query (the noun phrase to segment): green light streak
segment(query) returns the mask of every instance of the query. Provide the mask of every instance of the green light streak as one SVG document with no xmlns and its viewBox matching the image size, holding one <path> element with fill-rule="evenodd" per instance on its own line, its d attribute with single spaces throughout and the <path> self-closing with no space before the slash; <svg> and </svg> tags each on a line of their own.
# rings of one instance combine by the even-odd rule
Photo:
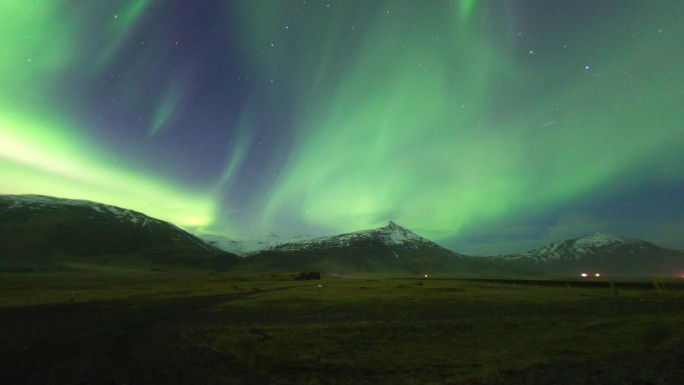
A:
<svg viewBox="0 0 684 385">
<path fill-rule="evenodd" d="M 131 0 L 124 3 L 124 4 L 114 16 L 113 20 L 108 27 L 108 33 L 111 35 L 121 35 L 126 33 L 133 24 L 135 24 L 138 19 L 142 14 L 150 5 L 150 0 Z"/>
<path fill-rule="evenodd" d="M 121 50 L 127 39 L 133 31 L 135 25 L 146 10 L 150 8 L 153 3 L 149 0 L 131 0 L 126 2 L 121 6 L 119 11 L 113 15 L 107 29 L 107 38 L 108 42 L 102 54 L 99 56 L 96 67 L 96 73 L 98 73 L 108 66 L 112 60 Z"/>
<path fill-rule="evenodd" d="M 77 34 L 77 16 L 72 20 L 64 18 L 64 10 L 72 6 L 68 1 L 2 1 L 0 5 L 0 76 L 0 178 L 0 193 L 23 194 L 41 194 L 96 201 L 133 209 L 187 228 L 207 226 L 213 220 L 214 204 L 212 199 L 146 173 L 132 170 L 139 169 L 139 165 L 129 165 L 114 155 L 83 140 L 81 134 L 85 128 L 68 123 L 71 119 L 63 118 L 58 97 L 59 89 L 52 89 L 55 79 L 68 70 L 73 70 L 86 53 L 76 49 L 82 37 Z M 128 34 L 143 13 L 151 4 L 150 0 L 126 1 L 119 12 L 113 15 L 107 32 L 109 44 L 98 62 L 104 67 L 120 50 Z M 171 89 L 162 101 L 156 117 L 159 128 L 169 119 L 180 98 Z"/>
<path fill-rule="evenodd" d="M 119 206 L 139 211 L 151 216 L 169 221 L 186 228 L 202 228 L 211 222 L 214 209 L 212 200 L 165 181 L 156 180 L 153 176 L 138 172 L 129 171 L 126 165 L 96 149 L 89 150 L 90 145 L 69 134 L 62 123 L 43 119 L 39 122 L 26 118 L 0 113 L 0 180 L 13 182 L 3 184 L 0 189 L 2 194 L 43 194 L 78 199 L 85 199 Z"/>
<path fill-rule="evenodd" d="M 159 131 L 165 127 L 176 110 L 182 98 L 182 92 L 173 88 L 172 90 L 166 92 L 161 99 L 154 113 L 151 125 L 148 132 L 148 138 L 155 136 Z"/>
<path fill-rule="evenodd" d="M 234 177 L 236 172 L 239 168 L 247 155 L 254 138 L 254 130 L 253 123 L 256 112 L 247 108 L 242 114 L 239 121 L 233 129 L 234 136 L 230 140 L 230 144 L 227 148 L 226 160 L 225 164 L 224 171 L 215 185 L 214 189 L 217 193 L 222 190 L 230 190 L 230 188 L 235 181 Z"/>
<path fill-rule="evenodd" d="M 68 23 L 62 24 L 56 21 L 59 15 L 60 6 L 58 2 L 1 1 L 0 6 L 0 73 L 0 107 L 13 108 L 28 99 L 32 101 L 45 98 L 45 93 L 50 76 L 64 69 L 72 60 L 73 47 L 71 38 L 73 31 Z"/>
<path fill-rule="evenodd" d="M 463 23 L 469 21 L 474 10 L 475 5 L 478 0 L 456 0 L 458 6 L 460 23 Z"/>
</svg>

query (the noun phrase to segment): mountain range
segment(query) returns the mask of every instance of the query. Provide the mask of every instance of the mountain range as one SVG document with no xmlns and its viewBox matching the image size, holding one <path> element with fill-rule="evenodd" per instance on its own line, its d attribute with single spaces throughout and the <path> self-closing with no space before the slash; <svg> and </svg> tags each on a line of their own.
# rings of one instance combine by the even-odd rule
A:
<svg viewBox="0 0 684 385">
<path fill-rule="evenodd" d="M 240 272 L 313 270 L 336 275 L 464 276 L 577 276 L 582 273 L 607 275 L 678 276 L 684 273 L 684 252 L 662 248 L 646 241 L 598 233 L 580 238 L 555 242 L 541 248 L 522 253 L 483 257 L 465 255 L 443 247 L 391 221 L 385 227 L 322 237 L 299 236 L 286 238 L 271 234 L 264 237 L 253 237 L 240 241 L 213 235 L 195 236 L 171 224 L 134 211 L 94 202 L 33 195 L 0 195 L 0 269 L 52 269 L 76 263 L 154 269 L 182 268 L 189 269 L 232 270 Z"/>
</svg>

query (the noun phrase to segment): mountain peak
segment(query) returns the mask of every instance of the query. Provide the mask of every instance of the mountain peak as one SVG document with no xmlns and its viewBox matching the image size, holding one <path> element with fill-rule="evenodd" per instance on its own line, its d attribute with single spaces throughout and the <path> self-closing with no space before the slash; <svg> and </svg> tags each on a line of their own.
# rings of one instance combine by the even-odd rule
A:
<svg viewBox="0 0 684 385">
<path fill-rule="evenodd" d="M 400 225 L 393 221 L 389 221 L 388 225 L 387 225 L 378 229 L 383 230 L 396 231 L 403 232 L 411 232 L 412 234 L 412 231 Z"/>
<path fill-rule="evenodd" d="M 631 241 L 630 239 L 606 233 L 596 232 L 596 233 L 577 239 L 575 243 L 584 244 L 601 245 L 605 245 L 619 243 L 623 243 Z"/>
<path fill-rule="evenodd" d="M 380 228 L 376 230 L 370 230 L 371 233 L 379 233 L 386 242 L 390 244 L 404 244 L 407 242 L 428 241 L 416 234 L 410 230 L 399 225 L 393 221 L 389 221 L 388 225 L 384 227 Z"/>
<path fill-rule="evenodd" d="M 622 238 L 615 235 L 610 234 L 601 232 L 595 232 L 594 234 L 588 235 L 582 238 L 601 239 L 620 239 Z"/>
</svg>

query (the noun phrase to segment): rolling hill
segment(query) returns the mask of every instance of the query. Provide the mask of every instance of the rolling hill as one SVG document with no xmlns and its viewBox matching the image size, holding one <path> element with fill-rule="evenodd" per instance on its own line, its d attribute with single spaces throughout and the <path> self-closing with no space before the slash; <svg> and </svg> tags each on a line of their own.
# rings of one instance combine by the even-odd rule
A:
<svg viewBox="0 0 684 385">
<path fill-rule="evenodd" d="M 36 195 L 1 195 L 0 200 L 0 267 L 7 269 L 58 269 L 71 264 L 91 264 L 149 269 L 178 267 L 226 270 L 236 263 L 239 257 L 208 245 L 196 237 L 170 223 L 150 217 L 138 212 L 104 204 L 81 200 L 75 200 Z"/>
</svg>

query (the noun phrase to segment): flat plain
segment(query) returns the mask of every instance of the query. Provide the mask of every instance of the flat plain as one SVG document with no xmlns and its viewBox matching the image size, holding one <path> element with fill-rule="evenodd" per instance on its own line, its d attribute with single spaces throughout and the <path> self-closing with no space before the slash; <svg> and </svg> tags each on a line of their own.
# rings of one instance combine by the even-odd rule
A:
<svg viewBox="0 0 684 385">
<path fill-rule="evenodd" d="M 3 274 L 0 278 L 0 384 L 460 384 L 681 384 L 684 375 L 684 287 L 681 280 L 616 281 L 612 289 L 609 280 L 572 280 L 554 281 L 323 277 L 320 281 L 295 281 L 292 274 L 283 273 L 250 275 L 154 272 L 86 268 L 57 273 Z"/>
</svg>

